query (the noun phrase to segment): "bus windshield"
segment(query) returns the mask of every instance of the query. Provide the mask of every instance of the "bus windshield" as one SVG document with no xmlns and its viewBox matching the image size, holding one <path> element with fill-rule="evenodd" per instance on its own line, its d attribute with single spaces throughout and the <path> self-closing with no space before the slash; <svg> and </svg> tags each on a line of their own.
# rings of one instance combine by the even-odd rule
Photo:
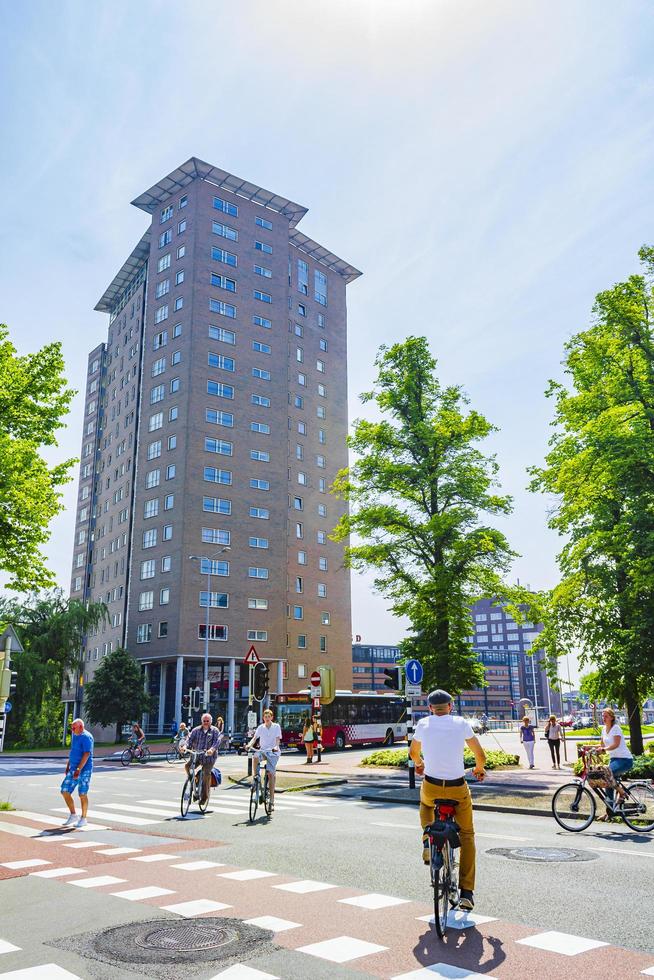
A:
<svg viewBox="0 0 654 980">
<path fill-rule="evenodd" d="M 304 720 L 310 716 L 311 708 L 308 700 L 306 704 L 298 703 L 277 703 L 275 706 L 275 720 L 280 724 L 282 731 L 298 731 L 302 729 Z"/>
</svg>

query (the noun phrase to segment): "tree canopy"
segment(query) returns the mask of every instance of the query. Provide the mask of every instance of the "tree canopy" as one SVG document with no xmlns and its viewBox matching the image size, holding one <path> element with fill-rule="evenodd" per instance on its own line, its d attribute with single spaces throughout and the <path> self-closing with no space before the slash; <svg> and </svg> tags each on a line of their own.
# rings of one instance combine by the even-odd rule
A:
<svg viewBox="0 0 654 980">
<path fill-rule="evenodd" d="M 85 685 L 84 698 L 84 711 L 90 723 L 104 726 L 116 725 L 116 741 L 118 741 L 122 725 L 139 718 L 150 707 L 150 699 L 144 688 L 143 677 L 139 663 L 123 648 L 119 648 L 102 659 L 92 679 Z"/>
<path fill-rule="evenodd" d="M 60 487 L 71 479 L 69 471 L 75 460 L 68 460 L 49 468 L 40 452 L 43 446 L 57 446 L 56 436 L 75 392 L 67 386 L 60 343 L 53 343 L 32 354 L 18 356 L 5 325 L 0 324 L 0 481 L 0 569 L 11 575 L 9 586 L 19 591 L 54 585 L 54 577 L 45 564 L 40 548 L 49 538 L 49 523 L 62 509 Z"/>
<path fill-rule="evenodd" d="M 565 651 L 580 652 L 580 665 L 596 667 L 604 694 L 627 707 L 633 752 L 642 753 L 640 706 L 654 685 L 654 322 L 654 249 L 644 247 L 639 252 L 644 271 L 598 294 L 593 309 L 593 326 L 575 335 L 566 346 L 564 365 L 570 386 L 551 381 L 547 393 L 555 401 L 554 430 L 544 467 L 532 469 L 532 488 L 552 495 L 555 502 L 548 524 L 566 539 L 559 556 L 562 579 L 548 596 L 544 639 L 551 657 Z"/>
<path fill-rule="evenodd" d="M 378 373 L 374 389 L 361 395 L 362 402 L 375 404 L 380 420 L 356 419 L 348 443 L 357 458 L 353 466 L 338 473 L 331 491 L 350 502 L 350 512 L 341 519 L 331 537 L 346 542 L 346 563 L 356 570 L 373 569 L 376 589 L 390 600 L 392 611 L 410 619 L 413 635 L 402 643 L 402 654 L 422 659 L 427 685 L 446 687 L 454 693 L 483 683 L 483 669 L 468 639 L 473 632 L 469 605 L 479 596 L 504 596 L 509 593 L 501 580 L 514 556 L 504 535 L 486 520 L 511 512 L 511 499 L 494 491 L 497 466 L 494 457 L 484 455 L 478 446 L 494 429 L 480 413 L 468 408 L 468 399 L 459 386 L 442 387 L 436 375 L 436 364 L 425 337 L 411 337 L 388 348 L 382 345 L 375 361 Z M 349 535 L 356 535 L 356 543 L 349 543 Z"/>
</svg>

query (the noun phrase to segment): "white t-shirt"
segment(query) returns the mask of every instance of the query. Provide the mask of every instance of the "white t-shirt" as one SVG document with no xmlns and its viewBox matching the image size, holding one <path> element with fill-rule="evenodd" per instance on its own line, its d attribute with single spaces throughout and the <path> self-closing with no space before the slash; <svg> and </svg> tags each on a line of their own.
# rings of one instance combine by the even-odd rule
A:
<svg viewBox="0 0 654 980">
<path fill-rule="evenodd" d="M 625 738 L 619 725 L 616 722 L 609 731 L 605 725 L 602 729 L 602 739 L 604 744 L 610 743 L 618 736 L 620 740 L 618 747 L 612 750 L 608 750 L 609 757 L 612 759 L 622 758 L 629 759 L 633 758 L 632 754 L 626 744 Z"/>
<path fill-rule="evenodd" d="M 420 742 L 425 765 L 425 774 L 437 779 L 458 779 L 464 776 L 463 752 L 466 740 L 475 737 L 471 724 L 462 717 L 449 714 L 447 715 L 429 715 L 420 719 L 416 726 L 414 738 Z"/>
<path fill-rule="evenodd" d="M 276 740 L 282 738 L 281 726 L 274 722 L 268 727 L 263 723 L 258 726 L 256 730 L 255 737 L 259 739 L 260 745 L 260 749 L 266 751 L 275 748 Z"/>
</svg>

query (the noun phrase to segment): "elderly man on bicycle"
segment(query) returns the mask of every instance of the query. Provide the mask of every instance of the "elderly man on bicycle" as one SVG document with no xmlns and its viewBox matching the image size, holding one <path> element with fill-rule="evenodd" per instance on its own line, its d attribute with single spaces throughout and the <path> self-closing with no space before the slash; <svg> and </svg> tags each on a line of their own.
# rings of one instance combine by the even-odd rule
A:
<svg viewBox="0 0 654 980">
<path fill-rule="evenodd" d="M 270 794 L 271 810 L 274 809 L 275 771 L 280 757 L 280 746 L 282 735 L 280 724 L 273 722 L 273 711 L 268 708 L 263 711 L 263 723 L 258 726 L 251 740 L 247 745 L 247 749 L 252 750 L 256 741 L 259 740 L 259 748 L 254 754 L 258 771 L 261 758 L 265 758 L 267 763 Z"/>
<path fill-rule="evenodd" d="M 453 697 L 444 690 L 434 690 L 428 695 L 429 715 L 418 721 L 409 752 L 417 775 L 424 775 L 420 796 L 420 819 L 423 829 L 434 820 L 434 803 L 439 799 L 450 799 L 458 802 L 455 818 L 460 831 L 461 847 L 460 872 L 459 876 L 460 894 L 459 908 L 470 912 L 474 907 L 475 861 L 475 845 L 471 794 L 464 778 L 464 750 L 466 743 L 475 756 L 474 776 L 481 782 L 485 777 L 485 753 L 467 719 L 452 715 Z M 429 853 L 423 838 L 423 862 L 429 863 Z"/>
<path fill-rule="evenodd" d="M 204 713 L 201 718 L 201 724 L 193 728 L 186 741 L 185 748 L 189 750 L 193 749 L 204 754 L 201 763 L 203 771 L 203 782 L 202 800 L 203 804 L 208 798 L 210 791 L 211 772 L 216 762 L 216 755 L 221 736 L 217 728 L 212 724 L 213 720 L 211 713 Z M 190 775 L 190 759 L 185 765 L 186 773 Z"/>
</svg>

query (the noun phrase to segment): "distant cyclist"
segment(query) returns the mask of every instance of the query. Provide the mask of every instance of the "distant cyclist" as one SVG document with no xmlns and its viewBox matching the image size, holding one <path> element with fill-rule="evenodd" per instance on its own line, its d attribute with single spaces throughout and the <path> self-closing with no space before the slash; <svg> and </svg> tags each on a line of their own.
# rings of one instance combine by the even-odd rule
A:
<svg viewBox="0 0 654 980">
<path fill-rule="evenodd" d="M 265 758 L 267 762 L 271 809 L 274 809 L 275 775 L 276 767 L 280 757 L 280 746 L 282 735 L 280 724 L 273 722 L 273 713 L 271 709 L 265 709 L 263 713 L 263 723 L 258 726 L 251 740 L 247 745 L 247 749 L 251 750 L 258 738 L 260 748 L 254 752 L 258 771 L 261 758 Z"/>
<path fill-rule="evenodd" d="M 137 722 L 134 722 L 132 726 L 132 733 L 130 739 L 131 744 L 134 745 L 135 753 L 141 755 L 143 747 L 145 743 L 145 734 L 140 726 Z"/>
<path fill-rule="evenodd" d="M 470 912 L 474 907 L 475 861 L 475 845 L 471 794 L 464 778 L 464 750 L 466 743 L 475 756 L 474 774 L 480 782 L 485 778 L 485 753 L 470 724 L 466 719 L 451 714 L 453 706 L 452 695 L 438 688 L 429 694 L 429 714 L 417 723 L 410 750 L 417 775 L 424 775 L 420 796 L 420 819 L 423 829 L 434 820 L 434 802 L 440 799 L 451 799 L 458 802 L 454 816 L 460 830 L 461 848 L 459 880 L 460 892 L 459 908 Z M 429 864 L 429 849 L 423 836 L 423 861 Z"/>
<path fill-rule="evenodd" d="M 180 755 L 184 752 L 187 740 L 189 736 L 190 732 L 185 722 L 182 721 L 179 726 L 172 740 Z"/>
</svg>

